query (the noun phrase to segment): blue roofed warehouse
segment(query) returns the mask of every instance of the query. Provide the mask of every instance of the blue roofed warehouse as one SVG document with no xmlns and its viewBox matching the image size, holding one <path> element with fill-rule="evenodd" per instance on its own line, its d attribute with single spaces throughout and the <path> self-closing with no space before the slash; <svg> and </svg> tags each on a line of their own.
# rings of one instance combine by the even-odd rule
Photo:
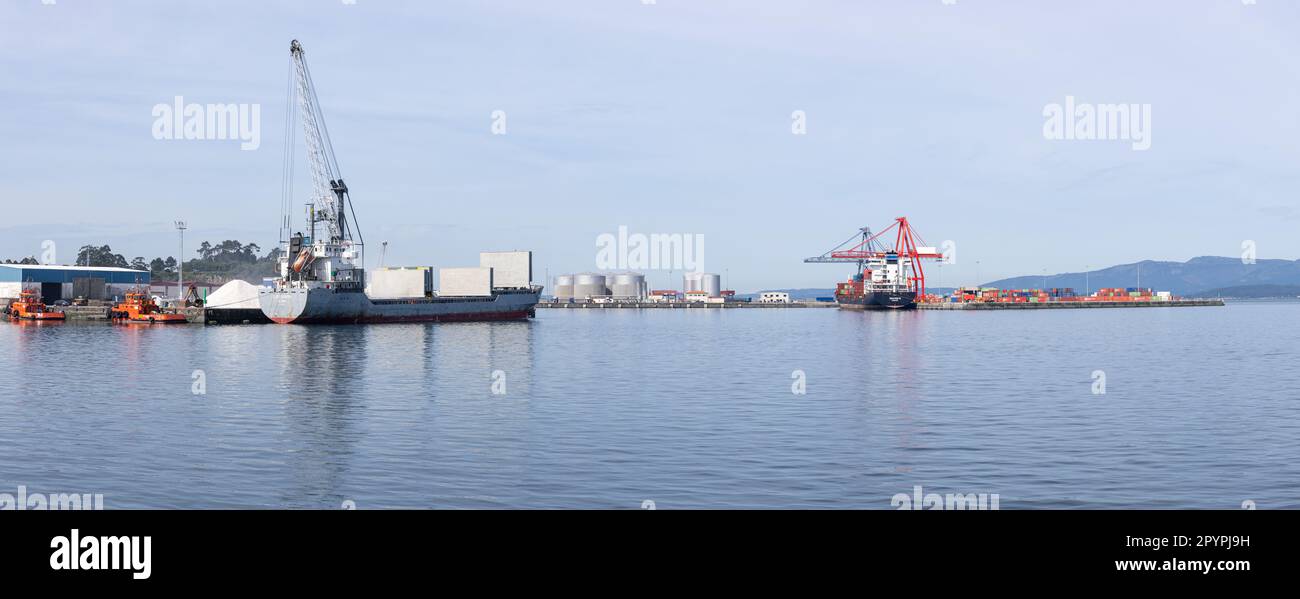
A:
<svg viewBox="0 0 1300 599">
<path fill-rule="evenodd" d="M 40 290 L 44 302 L 50 303 L 62 299 L 73 299 L 79 297 L 95 300 L 113 300 L 123 296 L 127 290 L 139 286 L 149 286 L 151 273 L 124 268 L 45 265 L 0 264 L 0 302 L 16 299 L 24 288 Z"/>
</svg>

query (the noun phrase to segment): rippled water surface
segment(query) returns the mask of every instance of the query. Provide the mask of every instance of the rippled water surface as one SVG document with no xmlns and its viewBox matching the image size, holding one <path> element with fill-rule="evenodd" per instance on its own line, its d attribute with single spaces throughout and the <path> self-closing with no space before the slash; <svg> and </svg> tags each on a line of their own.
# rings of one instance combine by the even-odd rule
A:
<svg viewBox="0 0 1300 599">
<path fill-rule="evenodd" d="M 926 492 L 999 494 L 1001 508 L 1140 507 L 1238 508 L 1247 499 L 1263 508 L 1300 507 L 1300 369 L 1297 365 L 1300 303 L 1254 303 L 1215 308 L 1109 309 L 1067 311 L 854 313 L 828 309 L 579 311 L 542 310 L 529 322 L 319 327 L 286 326 L 154 327 L 95 324 L 0 324 L 0 491 L 103 493 L 107 507 L 336 507 L 350 499 L 360 508 L 605 507 L 757 507 L 891 508 L 890 497 L 921 485 Z M 1094 394 L 1094 371 L 1104 371 L 1105 394 Z M 804 379 L 806 395 L 791 392 Z"/>
</svg>

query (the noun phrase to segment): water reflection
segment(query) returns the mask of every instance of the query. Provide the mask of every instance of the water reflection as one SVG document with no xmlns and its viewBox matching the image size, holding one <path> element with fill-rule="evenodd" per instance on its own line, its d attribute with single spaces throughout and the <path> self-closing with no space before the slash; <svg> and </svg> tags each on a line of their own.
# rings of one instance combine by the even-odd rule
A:
<svg viewBox="0 0 1300 599">
<path fill-rule="evenodd" d="M 311 503 L 315 501 L 338 500 L 348 462 L 354 452 L 357 422 L 366 397 L 364 370 L 369 349 L 365 340 L 368 328 L 356 326 L 283 326 L 275 328 L 279 333 L 279 369 L 285 422 L 291 449 L 287 458 L 291 478 L 289 486 L 282 490 L 282 501 Z"/>
</svg>

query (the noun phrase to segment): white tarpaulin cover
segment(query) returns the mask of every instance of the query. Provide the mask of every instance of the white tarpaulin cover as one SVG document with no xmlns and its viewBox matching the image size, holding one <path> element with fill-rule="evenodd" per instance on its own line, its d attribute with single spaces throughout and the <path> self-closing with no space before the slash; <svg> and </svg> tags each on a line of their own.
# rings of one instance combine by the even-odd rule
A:
<svg viewBox="0 0 1300 599">
<path fill-rule="evenodd" d="M 259 287 L 242 280 L 234 280 L 221 287 L 207 297 L 205 307 L 209 309 L 260 309 L 259 296 Z"/>
</svg>

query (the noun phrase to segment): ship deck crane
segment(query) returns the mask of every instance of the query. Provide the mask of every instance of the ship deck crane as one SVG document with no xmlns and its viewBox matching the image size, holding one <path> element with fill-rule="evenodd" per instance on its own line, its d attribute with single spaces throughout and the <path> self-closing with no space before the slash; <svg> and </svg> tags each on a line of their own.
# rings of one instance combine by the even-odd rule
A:
<svg viewBox="0 0 1300 599">
<path fill-rule="evenodd" d="M 312 184 L 311 196 L 307 204 L 307 219 L 312 245 L 316 247 L 316 256 L 302 256 L 308 264 L 316 258 L 336 253 L 342 248 L 361 257 L 364 265 L 364 240 L 356 224 L 356 217 L 349 189 L 342 177 L 326 125 L 322 114 L 311 74 L 306 62 L 304 49 L 297 40 L 292 40 L 290 48 L 291 69 L 286 108 L 285 155 L 283 163 L 282 212 L 282 240 L 287 250 L 290 237 L 293 194 L 294 135 L 296 116 L 301 120 Z M 286 253 L 286 261 L 295 257 Z M 317 231 L 319 225 L 325 231 Z"/>
<path fill-rule="evenodd" d="M 895 254 L 904 265 L 909 290 L 925 296 L 925 276 L 921 259 L 936 259 L 944 257 L 936 249 L 925 244 L 924 240 L 914 231 L 906 217 L 898 217 L 892 225 L 874 235 L 869 228 L 863 227 L 849 239 L 821 255 L 805 259 L 804 263 L 857 263 L 857 274 L 862 274 L 866 268 L 868 260 Z M 886 247 L 881 239 L 891 231 L 896 231 L 893 248 Z"/>
</svg>

